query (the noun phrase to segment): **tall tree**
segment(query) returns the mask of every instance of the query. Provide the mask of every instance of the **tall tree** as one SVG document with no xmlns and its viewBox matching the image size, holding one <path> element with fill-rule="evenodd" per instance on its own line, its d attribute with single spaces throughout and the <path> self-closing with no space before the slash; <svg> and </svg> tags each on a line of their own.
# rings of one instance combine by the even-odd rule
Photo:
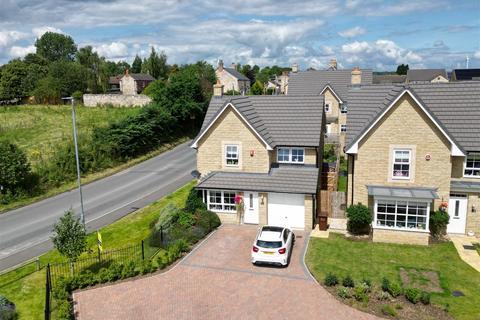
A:
<svg viewBox="0 0 480 320">
<path fill-rule="evenodd" d="M 142 70 L 142 60 L 137 54 L 132 64 L 131 72 L 134 73 L 140 73 Z"/>
<path fill-rule="evenodd" d="M 16 59 L 11 61 L 7 64 L 2 67 L 0 82 L 0 100 L 6 100 L 26 97 L 28 94 L 28 88 L 25 87 L 25 80 L 27 76 L 28 72 L 28 65 L 24 62 L 18 59 Z"/>
<path fill-rule="evenodd" d="M 77 48 L 73 40 L 70 36 L 52 32 L 47 32 L 35 41 L 36 53 L 43 57 L 49 62 L 59 61 L 60 60 L 73 61 Z"/>
<path fill-rule="evenodd" d="M 76 55 L 76 61 L 86 69 L 87 81 L 87 89 L 93 93 L 97 93 L 103 89 L 102 82 L 102 78 L 104 79 L 101 74 L 101 66 L 102 61 L 96 52 L 94 52 L 92 46 L 87 46 L 79 49 Z"/>
<path fill-rule="evenodd" d="M 148 73 L 153 77 L 157 79 L 162 78 L 166 78 L 168 71 L 167 60 L 167 56 L 163 51 L 159 54 L 155 51 L 154 47 L 151 47 L 151 52 L 149 58 L 143 63 L 142 68 L 142 72 Z"/>
<path fill-rule="evenodd" d="M 406 75 L 408 70 L 409 70 L 409 66 L 408 64 L 404 65 L 406 64 L 402 64 L 398 66 L 396 72 L 399 75 Z"/>
</svg>

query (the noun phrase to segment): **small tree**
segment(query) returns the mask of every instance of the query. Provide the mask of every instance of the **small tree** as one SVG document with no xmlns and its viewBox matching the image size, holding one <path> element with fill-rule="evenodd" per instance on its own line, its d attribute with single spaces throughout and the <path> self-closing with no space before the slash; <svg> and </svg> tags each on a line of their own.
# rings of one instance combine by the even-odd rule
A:
<svg viewBox="0 0 480 320">
<path fill-rule="evenodd" d="M 73 210 L 71 209 L 66 212 L 54 226 L 54 233 L 52 240 L 56 249 L 64 256 L 70 260 L 71 264 L 71 272 L 73 272 L 73 263 L 85 250 L 87 245 L 86 238 L 86 231 L 79 218 L 75 216 Z"/>
<path fill-rule="evenodd" d="M 257 80 L 252 86 L 250 90 L 250 93 L 253 95 L 262 95 L 264 91 L 264 89 L 263 84 L 259 81 Z"/>
<path fill-rule="evenodd" d="M 447 212 L 439 210 L 432 213 L 431 213 L 429 222 L 429 226 L 432 237 L 436 238 L 440 238 L 446 234 L 446 229 L 449 222 L 449 216 Z"/>
<path fill-rule="evenodd" d="M 347 223 L 347 227 L 348 231 L 354 234 L 358 234 L 365 233 L 369 232 L 369 228 L 372 221 L 372 217 L 369 208 L 360 203 L 356 205 L 351 205 L 347 210 L 347 216 L 348 220 Z"/>
<path fill-rule="evenodd" d="M 408 64 L 404 65 L 406 64 L 402 64 L 398 66 L 396 72 L 399 75 L 406 75 L 408 70 L 409 70 L 409 66 Z"/>
<path fill-rule="evenodd" d="M 15 194 L 22 189 L 27 188 L 27 183 L 28 179 L 31 175 L 30 165 L 24 152 L 15 145 L 7 142 L 0 142 L 0 194 L 10 192 Z"/>
</svg>

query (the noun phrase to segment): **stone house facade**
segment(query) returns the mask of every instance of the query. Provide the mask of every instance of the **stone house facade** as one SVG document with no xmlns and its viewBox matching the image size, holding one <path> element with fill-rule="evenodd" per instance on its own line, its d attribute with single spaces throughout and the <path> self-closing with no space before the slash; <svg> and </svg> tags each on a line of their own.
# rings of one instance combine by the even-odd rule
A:
<svg viewBox="0 0 480 320">
<path fill-rule="evenodd" d="M 219 60 L 217 68 L 215 72 L 217 80 L 223 87 L 225 92 L 232 91 L 243 95 L 248 93 L 250 89 L 250 79 L 245 76 L 236 70 L 236 66 L 233 62 L 230 68 L 224 67 L 223 61 Z"/>
<path fill-rule="evenodd" d="M 142 73 L 134 74 L 130 74 L 127 68 L 125 75 L 121 78 L 119 82 L 120 86 L 120 90 L 123 95 L 136 95 L 141 93 L 151 82 L 155 81 L 155 78 L 147 74 L 140 74 Z"/>
<path fill-rule="evenodd" d="M 266 224 L 281 225 L 296 229 L 311 230 L 316 222 L 319 197 L 319 166 L 322 162 L 323 150 L 323 133 L 324 119 L 322 109 L 324 97 L 250 96 L 223 96 L 223 85 L 217 83 L 201 131 L 191 144 L 197 151 L 197 169 L 200 173 L 200 179 L 197 187 L 209 209 L 216 212 L 224 223 Z M 303 112 L 298 115 L 299 108 Z"/>
<path fill-rule="evenodd" d="M 347 206 L 359 203 L 367 205 L 373 215 L 373 241 L 428 244 L 430 212 L 446 207 L 451 220 L 446 232 L 463 234 L 467 233 L 480 235 L 480 128 L 477 124 L 480 120 L 480 82 L 470 84 L 452 83 L 401 85 L 378 85 L 352 89 L 349 96 L 350 112 L 347 124 L 350 129 L 347 136 L 346 149 L 348 161 Z"/>
</svg>

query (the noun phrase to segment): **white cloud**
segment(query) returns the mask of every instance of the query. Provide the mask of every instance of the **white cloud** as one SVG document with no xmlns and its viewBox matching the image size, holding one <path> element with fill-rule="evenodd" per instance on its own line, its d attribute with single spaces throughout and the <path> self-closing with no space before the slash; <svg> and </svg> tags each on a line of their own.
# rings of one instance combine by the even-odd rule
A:
<svg viewBox="0 0 480 320">
<path fill-rule="evenodd" d="M 371 50 L 371 46 L 366 42 L 364 41 L 360 42 L 356 41 L 354 42 L 342 45 L 342 50 L 344 53 L 351 54 L 355 54 L 363 52 L 368 52 Z"/>
<path fill-rule="evenodd" d="M 109 44 L 102 44 L 98 46 L 94 46 L 93 50 L 97 51 L 100 56 L 104 56 L 107 58 L 113 59 L 118 58 L 122 58 L 128 56 L 129 52 L 128 51 L 128 47 L 125 43 L 119 42 L 113 42 Z"/>
<path fill-rule="evenodd" d="M 28 54 L 31 53 L 35 53 L 36 49 L 37 48 L 33 45 L 31 45 L 26 47 L 16 46 L 12 46 L 9 51 L 10 56 L 13 58 L 22 58 Z"/>
<path fill-rule="evenodd" d="M 338 32 L 339 35 L 346 38 L 352 38 L 366 33 L 366 29 L 363 28 L 359 26 L 355 26 L 355 27 Z"/>
<path fill-rule="evenodd" d="M 474 58 L 475 58 L 480 60 L 480 49 L 478 49 L 474 54 Z"/>
<path fill-rule="evenodd" d="M 60 29 L 54 27 L 48 26 L 43 26 L 39 27 L 34 27 L 32 30 L 32 32 L 36 38 L 40 38 L 41 36 L 47 32 L 51 32 L 64 34 L 64 32 Z"/>
<path fill-rule="evenodd" d="M 28 37 L 28 34 L 23 32 L 15 31 L 0 31 L 0 48 L 8 46 L 17 41 Z"/>
</svg>

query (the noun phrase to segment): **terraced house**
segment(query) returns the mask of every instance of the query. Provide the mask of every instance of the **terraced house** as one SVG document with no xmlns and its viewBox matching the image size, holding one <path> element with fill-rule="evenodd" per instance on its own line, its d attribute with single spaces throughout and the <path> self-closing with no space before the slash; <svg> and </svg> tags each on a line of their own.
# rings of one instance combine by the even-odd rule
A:
<svg viewBox="0 0 480 320">
<path fill-rule="evenodd" d="M 202 190 L 203 198 L 209 209 L 216 212 L 224 223 L 240 223 L 282 225 L 297 229 L 311 230 L 316 220 L 318 204 L 319 184 L 319 168 L 322 163 L 323 148 L 324 114 L 323 110 L 324 100 L 321 95 L 299 97 L 283 96 L 223 96 L 223 85 L 217 84 L 200 132 L 191 145 L 197 150 L 197 168 L 201 175 L 196 189 Z"/>
<path fill-rule="evenodd" d="M 348 128 L 346 146 L 349 163 L 348 172 L 347 205 L 362 203 L 369 206 L 373 215 L 373 241 L 427 244 L 429 235 L 429 217 L 431 211 L 438 210 L 440 206 L 448 206 L 450 221 L 447 231 L 451 233 L 471 233 L 480 234 L 480 82 L 467 82 L 363 86 L 349 91 L 349 112 L 347 122 Z"/>
<path fill-rule="evenodd" d="M 361 69 L 357 67 L 350 70 L 337 70 L 337 60 L 331 59 L 328 70 L 317 70 L 294 72 L 295 70 L 291 72 L 288 82 L 287 94 L 293 96 L 318 95 L 324 95 L 324 105 L 326 120 L 326 134 L 325 143 L 338 143 L 342 152 L 345 145 L 345 138 L 347 130 L 348 95 L 348 91 L 351 86 L 357 86 L 361 85 L 372 84 L 372 70 L 368 69 Z"/>
</svg>

